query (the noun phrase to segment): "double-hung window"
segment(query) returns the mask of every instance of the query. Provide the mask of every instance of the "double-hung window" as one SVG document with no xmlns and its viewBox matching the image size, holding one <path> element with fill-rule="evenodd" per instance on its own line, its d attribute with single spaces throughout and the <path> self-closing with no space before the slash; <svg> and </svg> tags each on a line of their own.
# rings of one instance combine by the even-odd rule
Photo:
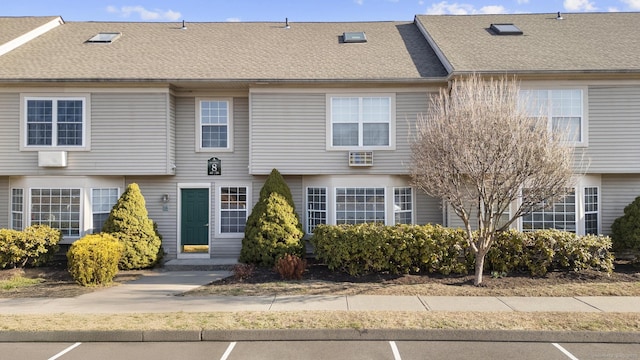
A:
<svg viewBox="0 0 640 360">
<path fill-rule="evenodd" d="M 232 99 L 198 99 L 197 136 L 197 151 L 232 151 L 232 136 L 233 132 L 232 123 Z"/>
<path fill-rule="evenodd" d="M 248 191 L 248 187 L 240 186 L 225 186 L 220 187 L 219 206 L 219 230 L 220 234 L 240 234 L 244 233 L 248 214 L 248 200 L 249 196 Z"/>
<path fill-rule="evenodd" d="M 312 233 L 318 225 L 327 223 L 327 188 L 323 187 L 307 187 L 307 233 Z"/>
<path fill-rule="evenodd" d="M 394 98 L 389 95 L 376 95 L 372 96 L 328 96 L 330 131 L 328 144 L 330 149 L 356 149 L 360 148 L 375 149 L 391 149 L 395 146 L 394 139 Z"/>
<path fill-rule="evenodd" d="M 11 228 L 15 230 L 23 230 L 24 226 L 24 215 L 23 194 L 24 190 L 21 188 L 11 188 Z"/>
<path fill-rule="evenodd" d="M 24 147 L 43 147 L 82 148 L 86 146 L 87 113 L 85 97 L 24 97 L 25 126 L 24 135 Z"/>
<path fill-rule="evenodd" d="M 394 220 L 395 224 L 412 224 L 413 212 L 413 206 L 412 187 L 401 187 L 399 188 L 394 188 Z"/>
<path fill-rule="evenodd" d="M 585 234 L 593 234 L 595 235 L 599 234 L 599 219 L 598 212 L 599 214 L 598 203 L 598 187 L 584 187 L 584 200 L 585 222 Z"/>
<path fill-rule="evenodd" d="M 581 89 L 554 89 L 552 90 L 521 90 L 520 95 L 525 104 L 526 109 L 532 117 L 540 118 L 542 121 L 546 121 L 550 131 L 559 132 L 566 134 L 568 140 L 575 144 L 585 144 L 585 123 L 583 109 L 583 101 L 584 91 Z"/>
</svg>

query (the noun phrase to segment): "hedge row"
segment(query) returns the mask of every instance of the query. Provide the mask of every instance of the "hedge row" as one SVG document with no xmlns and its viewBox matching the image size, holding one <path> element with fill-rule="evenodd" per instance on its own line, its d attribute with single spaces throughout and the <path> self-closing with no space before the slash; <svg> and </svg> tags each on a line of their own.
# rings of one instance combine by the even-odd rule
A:
<svg viewBox="0 0 640 360">
<path fill-rule="evenodd" d="M 376 224 L 359 224 L 357 225 L 321 225 L 316 228 L 311 240 L 318 258 L 326 263 L 330 269 L 344 271 L 352 275 L 358 275 L 375 272 L 406 273 L 440 273 L 446 275 L 453 273 L 464 274 L 474 271 L 474 257 L 467 245 L 465 232 L 460 229 L 453 229 L 431 224 L 420 226 L 405 225 L 387 226 Z M 553 230 L 545 230 L 527 233 L 523 233 L 513 230 L 499 234 L 485 261 L 485 270 L 506 273 L 517 271 L 527 271 L 534 276 L 540 276 L 553 269 L 568 269 L 577 270 L 590 268 L 610 273 L 613 269 L 613 258 L 610 252 L 611 241 L 608 237 L 598 236 L 578 236 L 574 234 Z"/>
<path fill-rule="evenodd" d="M 20 231 L 9 229 L 0 229 L 0 268 L 12 267 L 37 266 L 44 264 L 58 251 L 58 244 L 62 238 L 61 232 L 46 225 L 33 225 L 28 227 L 24 231 Z"/>
</svg>

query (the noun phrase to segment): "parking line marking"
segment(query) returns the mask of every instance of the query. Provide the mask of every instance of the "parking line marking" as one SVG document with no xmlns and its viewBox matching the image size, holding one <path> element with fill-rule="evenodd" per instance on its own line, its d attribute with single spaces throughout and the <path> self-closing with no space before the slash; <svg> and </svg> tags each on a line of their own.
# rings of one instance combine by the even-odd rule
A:
<svg viewBox="0 0 640 360">
<path fill-rule="evenodd" d="M 563 353 L 569 358 L 572 360 L 580 360 L 572 354 L 567 350 L 557 343 L 553 343 L 551 344 Z"/>
<path fill-rule="evenodd" d="M 227 360 L 227 359 L 231 353 L 234 348 L 236 344 L 236 342 L 231 342 L 225 352 L 222 356 L 220 360 Z"/>
<path fill-rule="evenodd" d="M 389 343 L 391 347 L 394 357 L 395 360 L 401 360 L 400 354 L 398 349 L 394 341 L 389 341 Z"/>
<path fill-rule="evenodd" d="M 79 342 L 77 343 L 75 343 L 75 344 L 68 347 L 62 351 L 47 360 L 55 360 L 67 353 L 79 346 L 82 344 Z"/>
</svg>

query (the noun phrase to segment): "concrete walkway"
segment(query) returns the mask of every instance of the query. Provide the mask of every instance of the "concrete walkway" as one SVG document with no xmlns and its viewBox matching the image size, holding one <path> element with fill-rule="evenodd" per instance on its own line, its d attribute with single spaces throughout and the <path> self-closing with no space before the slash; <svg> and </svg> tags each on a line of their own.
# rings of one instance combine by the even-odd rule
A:
<svg viewBox="0 0 640 360">
<path fill-rule="evenodd" d="M 367 311 L 375 310 L 390 311 L 410 311 L 549 312 L 640 312 L 640 297 L 460 297 L 438 296 L 387 296 L 365 295 L 339 296 L 175 296 L 194 288 L 231 275 L 230 271 L 158 271 L 146 274 L 140 278 L 122 285 L 100 290 L 72 298 L 40 298 L 0 299 L 0 314 L 50 314 L 69 313 L 76 314 L 190 312 L 210 312 L 221 311 L 225 312 L 248 311 Z"/>
</svg>

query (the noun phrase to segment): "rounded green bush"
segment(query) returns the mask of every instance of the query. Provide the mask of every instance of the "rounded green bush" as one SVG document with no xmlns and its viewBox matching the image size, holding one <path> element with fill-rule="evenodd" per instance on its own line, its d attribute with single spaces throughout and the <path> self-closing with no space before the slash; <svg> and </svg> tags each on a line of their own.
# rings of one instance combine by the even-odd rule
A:
<svg viewBox="0 0 640 360">
<path fill-rule="evenodd" d="M 77 283 L 84 286 L 91 286 L 104 285 L 110 283 L 118 272 L 118 264 L 124 249 L 123 245 L 114 237 L 106 233 L 88 235 L 74 242 L 67 253 L 68 267 L 69 272 Z"/>
<path fill-rule="evenodd" d="M 50 260 L 53 255 L 58 251 L 58 244 L 62 238 L 61 232 L 46 225 L 37 225 L 28 226 L 24 231 L 20 231 L 8 229 L 0 229 L 0 268 L 9 267 L 39 266 L 44 264 Z"/>
<path fill-rule="evenodd" d="M 624 208 L 624 215 L 616 219 L 611 226 L 611 234 L 613 249 L 616 251 L 628 251 L 626 250 L 636 251 L 640 251 L 640 195 L 635 200 Z"/>
</svg>

